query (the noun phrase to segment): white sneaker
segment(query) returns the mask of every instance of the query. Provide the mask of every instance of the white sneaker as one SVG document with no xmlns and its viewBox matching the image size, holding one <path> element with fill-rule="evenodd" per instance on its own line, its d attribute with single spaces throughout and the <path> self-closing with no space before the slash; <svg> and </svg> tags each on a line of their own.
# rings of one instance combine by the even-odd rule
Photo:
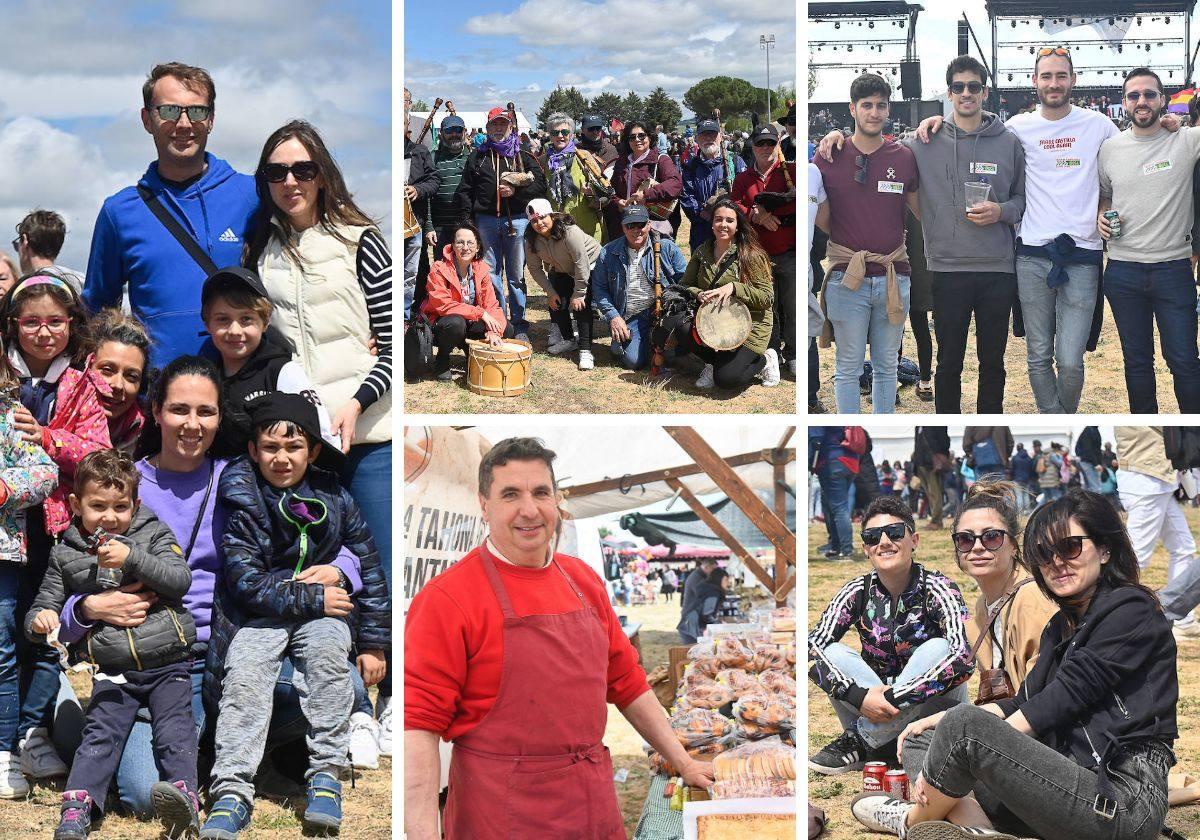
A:
<svg viewBox="0 0 1200 840">
<path fill-rule="evenodd" d="M 912 826 L 908 831 L 906 836 L 907 840 L 973 840 L 977 838 L 984 840 L 1023 840 L 1017 836 L 987 828 L 959 826 L 945 821 L 929 821 Z"/>
<path fill-rule="evenodd" d="M 20 770 L 27 776 L 34 779 L 45 779 L 68 776 L 69 769 L 59 756 L 51 740 L 45 727 L 38 727 L 30 730 L 20 744 Z"/>
<path fill-rule="evenodd" d="M 579 370 L 592 370 L 594 367 L 594 359 L 592 351 L 586 350 L 580 350 L 578 366 Z"/>
<path fill-rule="evenodd" d="M 1200 638 L 1200 621 L 1193 615 L 1190 614 L 1183 619 L 1177 620 L 1173 622 L 1173 631 L 1174 635 L 1177 640 L 1192 640 Z"/>
<path fill-rule="evenodd" d="M 780 384 L 780 375 L 779 358 L 777 352 L 773 349 L 768 348 L 765 352 L 764 356 L 766 363 L 759 375 L 761 383 L 764 387 L 773 387 Z"/>
<path fill-rule="evenodd" d="M 704 390 L 709 390 L 715 388 L 714 369 L 712 364 L 705 364 L 701 374 L 695 382 L 695 387 Z"/>
<path fill-rule="evenodd" d="M 388 757 L 392 756 L 392 704 L 388 703 L 380 714 L 378 721 L 379 727 L 378 746 L 380 755 Z"/>
<path fill-rule="evenodd" d="M 379 752 L 378 739 L 380 727 L 373 717 L 363 712 L 356 712 L 351 715 L 350 722 L 350 755 L 353 766 L 357 769 L 378 769 L 379 763 Z"/>
<path fill-rule="evenodd" d="M 561 355 L 567 353 L 573 352 L 579 348 L 576 340 L 560 340 L 560 342 L 549 345 L 548 352 L 552 355 Z"/>
<path fill-rule="evenodd" d="M 905 824 L 908 812 L 915 806 L 911 803 L 894 798 L 885 793 L 868 792 L 857 795 L 851 802 L 852 815 L 862 824 L 873 831 L 890 833 L 904 838 L 907 834 Z"/>
<path fill-rule="evenodd" d="M 552 346 L 563 341 L 560 327 L 557 323 L 551 322 L 548 337 L 548 345 Z"/>
<path fill-rule="evenodd" d="M 27 797 L 31 791 L 27 780 L 20 770 L 20 760 L 18 756 L 8 751 L 0 751 L 0 799 L 21 799 Z"/>
</svg>

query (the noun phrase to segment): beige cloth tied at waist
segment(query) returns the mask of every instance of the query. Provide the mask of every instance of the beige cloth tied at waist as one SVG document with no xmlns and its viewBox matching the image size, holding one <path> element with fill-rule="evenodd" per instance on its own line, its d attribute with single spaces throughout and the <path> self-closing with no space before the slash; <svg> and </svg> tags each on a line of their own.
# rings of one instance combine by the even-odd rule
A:
<svg viewBox="0 0 1200 840">
<path fill-rule="evenodd" d="M 885 266 L 887 282 L 887 310 L 889 321 L 897 326 L 904 322 L 905 315 L 894 265 L 897 262 L 905 262 L 909 259 L 903 237 L 898 247 L 888 255 L 873 253 L 865 250 L 855 251 L 831 241 L 827 245 L 827 256 L 831 264 L 846 262 L 842 284 L 850 291 L 857 291 L 866 275 L 866 267 L 870 262 Z M 830 347 L 834 339 L 832 324 L 828 319 L 826 296 L 830 273 L 827 273 L 822 287 L 820 301 L 822 313 L 825 319 L 818 345 L 822 348 Z"/>
</svg>

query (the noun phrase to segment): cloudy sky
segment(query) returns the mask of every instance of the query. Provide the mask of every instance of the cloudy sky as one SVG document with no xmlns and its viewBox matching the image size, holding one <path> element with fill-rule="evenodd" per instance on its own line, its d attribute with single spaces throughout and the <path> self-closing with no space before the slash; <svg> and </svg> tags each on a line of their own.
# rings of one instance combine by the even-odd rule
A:
<svg viewBox="0 0 1200 840">
<path fill-rule="evenodd" d="M 720 4 L 707 0 L 493 0 L 462 0 L 449 7 L 435 2 L 408 2 L 404 9 L 404 80 L 416 99 L 450 99 L 460 111 L 486 110 L 512 100 L 525 115 L 532 116 L 556 85 L 574 86 L 589 98 L 607 91 L 623 95 L 631 89 L 644 96 L 660 85 L 679 102 L 684 92 L 703 77 L 733 74 L 765 88 L 767 80 L 765 51 L 758 44 L 761 34 L 775 34 L 775 45 L 771 52 L 771 88 L 796 80 L 796 5 L 776 0 L 749 0 Z"/>
<path fill-rule="evenodd" d="M 945 96 L 945 67 L 957 54 L 957 22 L 965 11 L 990 65 L 991 31 L 983 0 L 957 0 L 953 2 L 924 2 L 917 24 L 917 46 L 921 64 L 924 98 Z M 819 70 L 818 87 L 811 101 L 845 101 L 851 81 L 864 66 L 876 70 L 870 59 L 898 64 L 904 54 L 905 44 L 882 44 L 882 51 L 864 52 L 861 42 L 848 54 L 842 46 L 835 54 L 828 45 L 816 53 L 816 42 L 837 40 L 876 41 L 903 39 L 907 31 L 879 21 L 874 30 L 845 23 L 836 31 L 832 22 L 806 23 L 807 48 L 814 62 L 851 62 L 852 68 Z M 1171 77 L 1167 68 L 1183 66 L 1183 45 L 1154 42 L 1148 52 L 1141 46 L 1116 54 L 1106 45 L 1085 45 L 1071 48 L 1077 67 L 1113 66 L 1127 68 L 1145 64 L 1159 70 L 1169 91 L 1179 88 L 1184 74 L 1177 68 Z M 999 41 L 1035 41 L 1038 46 L 1076 43 L 1083 40 L 1099 40 L 1102 34 L 1090 25 L 1082 26 L 1074 19 L 1072 29 L 1047 21 L 1048 32 L 1035 21 L 1001 22 Z M 1153 22 L 1148 14 L 1140 27 L 1131 21 L 1126 38 L 1182 37 L 1183 26 L 1178 14 L 1170 26 Z M 1021 72 L 1030 72 L 1035 57 L 1027 49 L 1001 48 L 1000 63 L 1002 70 L 1021 67 Z M 1081 71 L 1079 85 L 1120 85 L 1120 78 L 1109 71 L 1104 73 Z M 1015 77 L 1011 84 L 1003 71 L 1001 83 L 1032 87 L 1031 80 Z M 1198 31 L 1195 27 L 1200 18 L 1193 16 L 1193 36 Z M 979 57 L 972 41 L 971 54 Z M 898 85 L 899 79 L 884 75 Z"/>
<path fill-rule="evenodd" d="M 104 3 L 4 0 L 5 48 L 0 50 L 0 248 L 7 251 L 16 225 L 28 210 L 38 206 L 58 211 L 67 219 L 68 237 L 59 262 L 84 271 L 93 225 L 103 198 L 137 181 L 155 155 L 152 141 L 140 123 L 141 85 L 153 64 L 175 60 L 205 67 L 213 75 L 217 90 L 215 126 L 207 149 L 246 173 L 253 169 L 267 135 L 291 118 L 303 117 L 316 124 L 342 167 L 351 190 L 368 213 L 380 219 L 390 240 L 391 166 L 391 12 L 387 0 L 205 0 L 198 2 L 108 0 Z"/>
</svg>

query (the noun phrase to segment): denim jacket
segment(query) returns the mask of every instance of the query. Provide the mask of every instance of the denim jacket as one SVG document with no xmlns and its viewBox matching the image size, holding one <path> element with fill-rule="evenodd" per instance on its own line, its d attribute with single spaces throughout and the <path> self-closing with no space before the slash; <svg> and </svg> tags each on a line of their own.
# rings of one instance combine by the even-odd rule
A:
<svg viewBox="0 0 1200 840">
<path fill-rule="evenodd" d="M 627 240 L 622 236 L 603 247 L 590 279 L 594 304 L 607 321 L 624 315 L 625 309 L 628 271 L 627 258 Z M 662 284 L 664 288 L 681 281 L 687 267 L 687 263 L 677 245 L 665 237 L 661 240 L 661 252 Z M 640 264 L 645 275 L 651 279 L 654 275 L 654 255 L 652 247 L 648 247 L 642 257 Z"/>
</svg>

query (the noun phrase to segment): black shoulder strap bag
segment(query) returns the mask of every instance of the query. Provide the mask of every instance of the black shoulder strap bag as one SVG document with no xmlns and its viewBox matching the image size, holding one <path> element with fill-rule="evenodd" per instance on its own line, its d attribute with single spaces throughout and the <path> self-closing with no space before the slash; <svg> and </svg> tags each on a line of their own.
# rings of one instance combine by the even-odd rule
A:
<svg viewBox="0 0 1200 840">
<path fill-rule="evenodd" d="M 152 192 L 141 184 L 137 184 L 137 192 L 150 211 L 172 235 L 205 273 L 206 277 L 211 275 L 217 271 L 218 267 L 209 255 L 183 227 L 177 218 L 169 212 Z"/>
</svg>

